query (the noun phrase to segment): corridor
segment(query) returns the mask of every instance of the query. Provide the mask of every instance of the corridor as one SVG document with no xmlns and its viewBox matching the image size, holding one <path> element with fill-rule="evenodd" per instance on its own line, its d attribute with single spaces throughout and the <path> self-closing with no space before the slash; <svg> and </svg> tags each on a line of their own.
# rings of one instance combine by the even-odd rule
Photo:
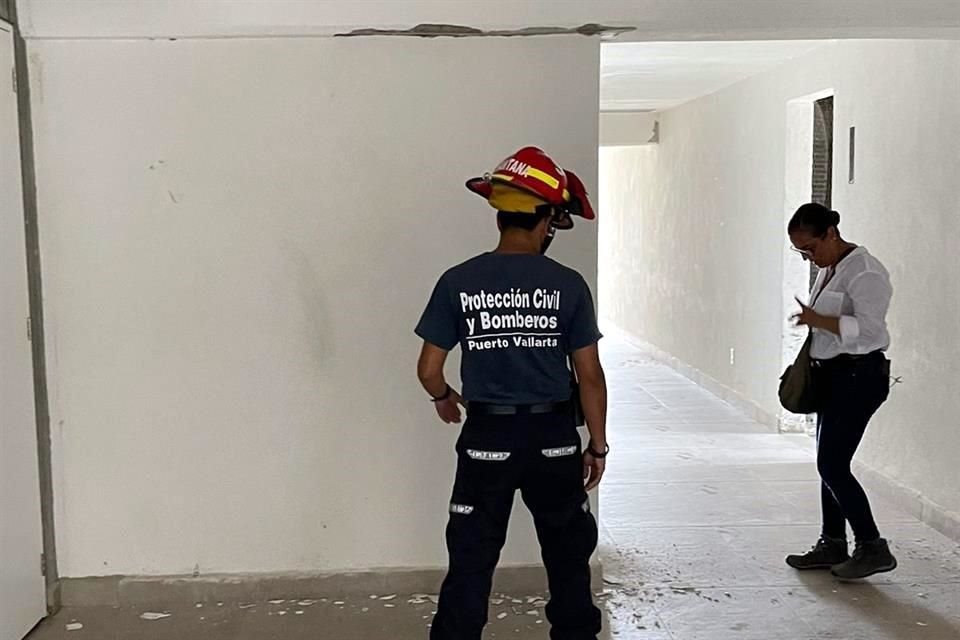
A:
<svg viewBox="0 0 960 640">
<path fill-rule="evenodd" d="M 900 565 L 896 572 L 878 575 L 860 584 L 841 584 L 825 572 L 799 574 L 784 564 L 787 553 L 804 552 L 817 540 L 819 519 L 818 488 L 812 439 L 804 435 L 779 435 L 754 422 L 667 367 L 652 361 L 627 343 L 607 339 L 604 353 L 610 387 L 610 442 L 615 449 L 601 491 L 603 558 L 606 586 L 614 591 L 607 603 L 613 637 L 688 640 L 754 639 L 943 640 L 960 638 L 960 545 L 876 497 L 871 498 L 883 535 L 889 538 Z"/>
<path fill-rule="evenodd" d="M 611 391 L 607 477 L 591 497 L 601 528 L 592 587 L 605 619 L 602 639 L 960 640 L 960 359 L 955 357 L 960 280 L 956 277 L 960 115 L 960 2 L 941 0 L 619 0 L 569 1 L 303 0 L 0 0 L 0 63 L 10 78 L 0 96 L 0 278 L 0 401 L 0 640 L 426 640 L 449 559 L 444 539 L 458 461 L 447 386 L 471 398 L 512 405 L 563 400 L 568 389 L 561 345 L 589 346 L 595 313 L 625 333 L 601 341 Z M 775 434 L 776 382 L 806 337 L 790 318 L 808 301 L 812 260 L 833 275 L 855 244 L 895 293 L 872 296 L 845 276 L 831 281 L 803 322 L 841 338 L 829 351 L 858 356 L 886 348 L 895 385 L 857 455 L 879 486 L 866 486 L 900 569 L 853 585 L 788 569 L 783 557 L 810 549 L 819 534 L 819 492 L 811 437 Z M 535 526 L 517 498 L 483 639 L 547 639 L 550 625 Z M 498 268 L 458 281 L 449 270 L 498 247 L 533 261 L 553 229 L 548 257 L 578 273 Z M 451 350 L 442 373 L 415 330 L 427 307 L 440 309 L 435 348 Z M 722 387 L 756 408 L 745 413 L 711 394 Z M 796 210 L 813 202 L 813 217 L 790 231 Z M 682 376 L 693 370 L 712 376 L 705 388 Z M 563 293 L 537 306 L 534 290 Z M 575 476 L 580 462 L 561 446 Z"/>
<path fill-rule="evenodd" d="M 814 640 L 955 640 L 960 637 L 960 546 L 880 499 L 874 499 L 875 513 L 901 564 L 898 570 L 859 584 L 840 584 L 825 573 L 798 574 L 784 565 L 783 556 L 810 547 L 818 535 L 817 484 L 811 439 L 804 435 L 776 435 L 626 343 L 610 337 L 603 342 L 610 391 L 610 440 L 614 449 L 601 490 L 601 554 L 605 575 L 596 592 L 607 614 L 606 637 L 639 640 Z M 425 639 L 436 595 L 378 593 L 363 597 L 263 600 L 189 604 L 159 609 L 67 609 L 41 626 L 31 640 L 146 638 L 161 640 L 248 640 L 326 638 L 333 640 Z M 495 593 L 486 638 L 546 639 L 542 593 Z"/>
</svg>

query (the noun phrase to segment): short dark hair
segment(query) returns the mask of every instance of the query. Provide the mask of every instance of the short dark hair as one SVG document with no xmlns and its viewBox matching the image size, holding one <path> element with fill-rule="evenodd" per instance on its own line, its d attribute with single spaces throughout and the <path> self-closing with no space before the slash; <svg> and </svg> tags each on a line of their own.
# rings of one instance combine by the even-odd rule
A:
<svg viewBox="0 0 960 640">
<path fill-rule="evenodd" d="M 828 232 L 829 228 L 840 226 L 840 214 L 819 203 L 812 202 L 803 205 L 797 209 L 788 224 L 788 234 L 797 231 L 806 231 L 815 237 L 822 237 Z"/>
<path fill-rule="evenodd" d="M 502 230 L 506 230 L 510 228 L 517 228 L 528 231 L 532 231 L 544 219 L 550 216 L 550 210 L 544 206 L 544 210 L 539 210 L 535 213 L 523 213 L 498 211 L 497 216 L 498 222 Z"/>
</svg>

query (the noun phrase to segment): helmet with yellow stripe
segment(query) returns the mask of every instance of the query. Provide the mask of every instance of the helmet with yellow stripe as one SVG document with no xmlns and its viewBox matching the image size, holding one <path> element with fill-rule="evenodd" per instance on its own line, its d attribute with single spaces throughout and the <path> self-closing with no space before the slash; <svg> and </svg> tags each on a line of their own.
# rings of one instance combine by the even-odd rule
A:
<svg viewBox="0 0 960 640">
<path fill-rule="evenodd" d="M 466 188 L 485 198 L 492 207 L 502 212 L 539 214 L 548 209 L 552 209 L 551 225 L 558 229 L 569 229 L 573 227 L 572 215 L 577 215 L 587 219 L 595 219 L 596 215 L 590 203 L 583 183 L 573 172 L 564 170 L 540 149 L 533 146 L 522 148 L 499 164 L 493 172 L 467 181 Z"/>
</svg>

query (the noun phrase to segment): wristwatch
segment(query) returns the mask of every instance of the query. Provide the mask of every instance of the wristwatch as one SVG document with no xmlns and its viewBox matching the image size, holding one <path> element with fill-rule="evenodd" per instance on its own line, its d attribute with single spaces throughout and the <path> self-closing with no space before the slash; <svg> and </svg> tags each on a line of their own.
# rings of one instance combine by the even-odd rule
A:
<svg viewBox="0 0 960 640">
<path fill-rule="evenodd" d="M 587 447 L 586 452 L 592 456 L 597 459 L 604 459 L 609 454 L 610 448 L 608 443 L 605 447 L 605 449 L 602 453 L 595 450 L 593 446 L 592 442 L 590 442 Z"/>
<path fill-rule="evenodd" d="M 433 403 L 444 401 L 449 398 L 452 392 L 452 388 L 447 383 L 445 391 L 441 396 L 430 398 Z"/>
</svg>

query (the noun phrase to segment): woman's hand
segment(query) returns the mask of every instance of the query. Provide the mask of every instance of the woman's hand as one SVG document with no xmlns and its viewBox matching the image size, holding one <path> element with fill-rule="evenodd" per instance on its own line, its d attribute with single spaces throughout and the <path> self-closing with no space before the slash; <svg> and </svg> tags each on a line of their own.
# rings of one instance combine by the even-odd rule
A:
<svg viewBox="0 0 960 640">
<path fill-rule="evenodd" d="M 805 326 L 829 332 L 839 336 L 841 335 L 839 318 L 826 316 L 818 313 L 795 297 L 795 299 L 802 309 L 790 317 L 795 322 L 796 326 Z"/>
<path fill-rule="evenodd" d="M 803 303 L 799 298 L 795 297 L 796 302 L 800 305 L 801 310 L 791 316 L 791 320 L 795 323 L 796 326 L 808 326 L 813 328 L 817 328 L 822 317 L 810 307 Z"/>
</svg>

